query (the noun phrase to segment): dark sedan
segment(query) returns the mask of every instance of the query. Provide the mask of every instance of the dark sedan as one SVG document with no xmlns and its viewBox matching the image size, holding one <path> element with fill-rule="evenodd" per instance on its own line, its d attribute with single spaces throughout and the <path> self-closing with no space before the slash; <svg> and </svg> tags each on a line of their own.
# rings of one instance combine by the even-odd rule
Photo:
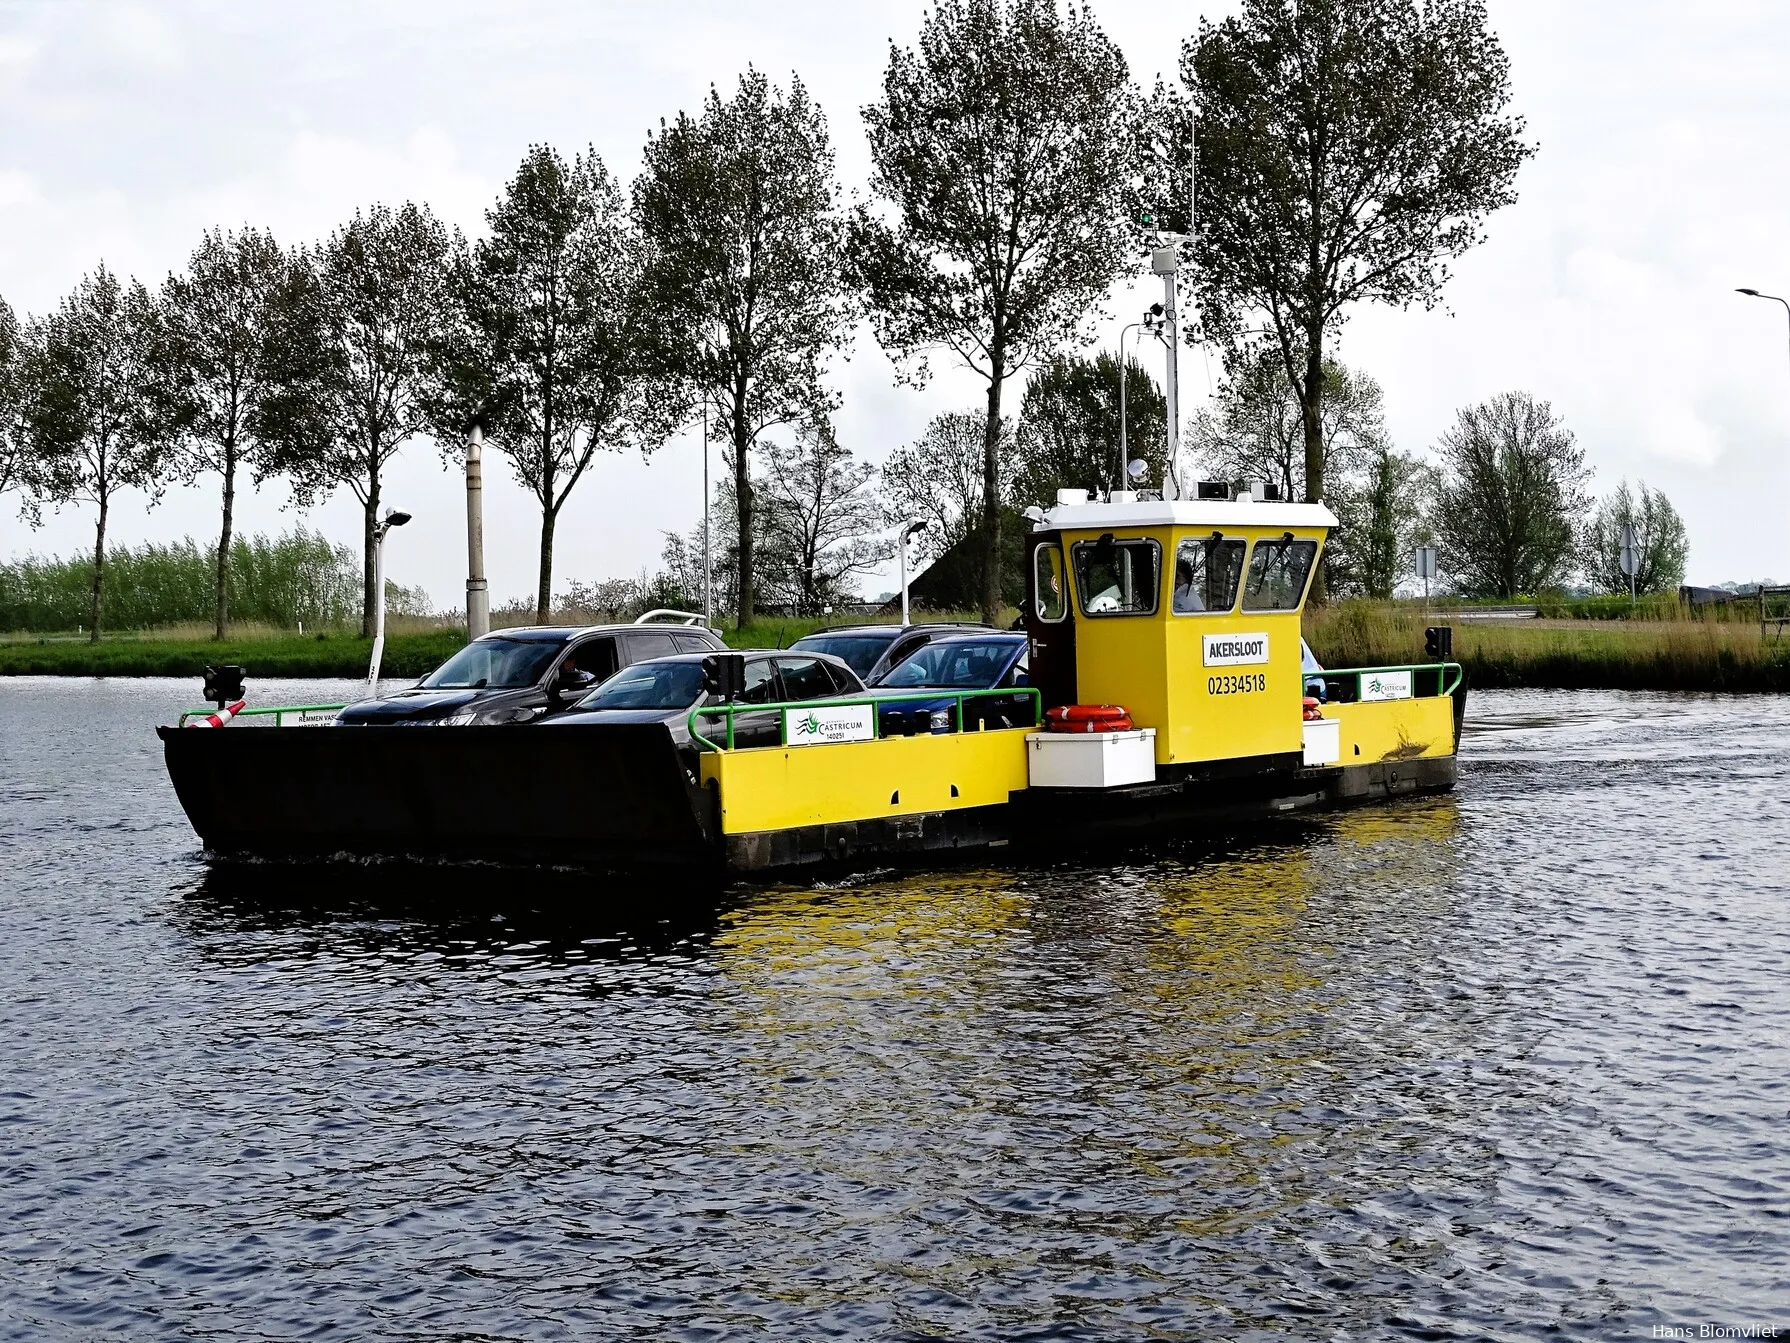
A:
<svg viewBox="0 0 1790 1343">
<path fill-rule="evenodd" d="M 633 625 L 582 627 L 529 627 L 500 630 L 471 642 L 413 688 L 347 706 L 336 718 L 338 726 L 393 725 L 460 726 L 527 722 L 557 713 L 614 675 L 619 667 L 665 654 L 719 650 L 726 646 L 716 634 L 700 626 Z"/>
<path fill-rule="evenodd" d="M 664 723 L 680 747 L 692 747 L 687 721 L 690 709 L 710 703 L 705 655 L 693 654 L 653 660 L 627 667 L 567 712 L 543 723 L 543 727 L 592 728 L 624 723 Z M 744 663 L 744 691 L 732 702 L 749 705 L 828 700 L 865 694 L 862 682 L 843 660 L 825 655 L 770 650 L 740 653 Z M 782 710 L 767 710 L 734 714 L 734 747 L 776 746 L 782 743 Z M 719 742 L 725 735 L 724 717 L 716 716 L 701 724 L 704 735 Z"/>
<path fill-rule="evenodd" d="M 931 641 L 882 675 L 868 694 L 874 698 L 910 697 L 927 690 L 954 691 L 1020 689 L 1028 686 L 1028 639 L 1024 633 L 991 631 L 984 633 L 957 633 Z M 955 698 L 906 698 L 879 711 L 879 732 L 885 736 L 951 731 L 957 726 Z M 985 697 L 963 701 L 965 729 L 1029 726 L 1035 723 L 1034 698 L 1028 694 Z"/>
<path fill-rule="evenodd" d="M 865 683 L 873 685 L 892 668 L 935 639 L 952 635 L 985 630 L 990 627 L 973 624 L 930 623 L 910 625 L 857 625 L 819 631 L 797 640 L 791 646 L 792 650 L 817 652 L 843 658 Z"/>
</svg>

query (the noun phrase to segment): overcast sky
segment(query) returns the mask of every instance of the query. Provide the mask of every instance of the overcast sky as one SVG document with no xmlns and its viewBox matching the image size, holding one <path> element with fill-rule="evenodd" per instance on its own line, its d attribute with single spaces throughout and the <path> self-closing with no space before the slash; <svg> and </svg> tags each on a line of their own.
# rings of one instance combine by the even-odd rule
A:
<svg viewBox="0 0 1790 1343">
<path fill-rule="evenodd" d="M 317 239 L 362 204 L 416 199 L 471 232 L 531 141 L 572 151 L 591 143 L 621 178 L 633 176 L 646 130 L 755 64 L 780 81 L 797 71 L 829 115 L 843 183 L 855 192 L 868 166 L 858 108 L 875 94 L 890 40 L 912 42 L 923 5 L 752 0 L 687 0 L 675 7 L 594 0 L 306 0 L 301 4 L 233 0 L 0 0 L 0 291 L 22 317 L 47 310 L 98 260 L 153 284 L 182 263 L 205 227 L 260 224 L 286 243 Z M 1692 582 L 1790 577 L 1790 340 L 1784 308 L 1733 294 L 1739 284 L 1790 295 L 1790 190 L 1782 150 L 1790 127 L 1790 9 L 1775 4 L 1617 0 L 1493 0 L 1490 15 L 1511 56 L 1517 105 L 1540 152 L 1519 177 L 1520 202 L 1492 220 L 1488 242 L 1460 262 L 1437 312 L 1359 311 L 1342 331 L 1339 355 L 1380 380 L 1396 446 L 1427 451 L 1461 405 L 1519 387 L 1551 401 L 1586 448 L 1599 494 L 1638 477 L 1667 491 L 1689 524 Z M 607 456 L 575 491 L 558 528 L 558 585 L 655 567 L 663 529 L 688 529 L 700 517 L 700 448 L 689 434 L 651 458 Z M 389 573 L 451 607 L 464 600 L 462 481 L 420 440 L 398 457 L 384 495 L 417 519 L 393 540 Z M 974 405 L 978 384 L 943 371 L 924 392 L 901 387 L 867 334 L 837 368 L 841 439 L 874 463 L 919 432 L 933 413 Z M 533 593 L 539 514 L 499 461 L 487 467 L 487 558 L 495 601 Z M 1180 37 L 1226 8 L 1108 0 L 1094 8 L 1143 83 L 1173 69 Z M 206 482 L 147 509 L 134 497 L 113 510 L 117 543 L 216 535 L 216 483 Z M 7 507 L 0 508 L 0 555 L 71 552 L 92 542 L 88 512 L 67 509 L 32 534 Z M 273 486 L 238 507 L 239 529 L 280 531 L 297 519 Z M 345 494 L 306 519 L 334 538 L 358 545 L 358 508 Z M 1109 312 L 1131 314 L 1151 299 L 1143 282 L 1115 294 Z M 1205 367 L 1184 361 L 1186 396 L 1196 407 L 1209 391 Z"/>
</svg>

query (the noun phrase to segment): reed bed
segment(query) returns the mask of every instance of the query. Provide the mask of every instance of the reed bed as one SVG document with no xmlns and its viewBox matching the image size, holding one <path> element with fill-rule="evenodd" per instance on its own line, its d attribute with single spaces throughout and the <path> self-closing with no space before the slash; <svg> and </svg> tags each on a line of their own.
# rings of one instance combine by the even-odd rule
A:
<svg viewBox="0 0 1790 1343">
<path fill-rule="evenodd" d="M 1454 658 L 1463 664 L 1471 686 L 1585 688 L 1739 692 L 1790 692 L 1790 640 L 1762 635 L 1757 620 L 1699 618 L 1672 607 L 1660 608 L 1651 618 L 1466 621 L 1459 611 L 1399 603 L 1343 602 L 1307 610 L 1303 628 L 1317 658 L 1328 667 L 1401 665 L 1424 661 L 1424 629 L 1438 623 L 1453 627 Z M 208 627 L 195 621 L 145 632 L 109 636 L 95 647 L 73 633 L 0 638 L 0 674 L 198 676 L 206 664 L 238 663 L 253 677 L 357 677 L 365 674 L 371 646 L 352 629 L 297 633 L 265 623 L 244 624 L 224 643 L 210 640 Z M 390 618 L 383 667 L 394 678 L 422 676 L 449 657 L 464 642 L 464 631 L 421 616 Z M 768 618 L 720 632 L 732 647 L 782 647 L 821 628 L 885 621 L 886 617 Z M 974 612 L 914 613 L 914 620 L 975 620 Z"/>
<path fill-rule="evenodd" d="M 1763 635 L 1757 620 L 1706 619 L 1664 607 L 1655 618 L 1620 620 L 1560 620 L 1462 621 L 1458 611 L 1426 610 L 1416 605 L 1344 602 L 1306 612 L 1305 635 L 1319 661 L 1331 667 L 1398 665 L 1424 660 L 1424 630 L 1428 625 L 1447 624 L 1453 628 L 1454 659 L 1464 665 L 1470 685 L 1481 687 L 1540 687 L 1742 692 L 1790 691 L 1790 640 Z"/>
</svg>

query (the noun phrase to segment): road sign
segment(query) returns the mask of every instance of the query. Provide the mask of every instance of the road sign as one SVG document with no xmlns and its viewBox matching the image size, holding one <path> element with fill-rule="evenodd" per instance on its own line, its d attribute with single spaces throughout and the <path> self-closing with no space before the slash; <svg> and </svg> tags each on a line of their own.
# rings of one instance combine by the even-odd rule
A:
<svg viewBox="0 0 1790 1343">
<path fill-rule="evenodd" d="M 1619 563 L 1620 571 L 1626 576 L 1632 578 L 1638 573 L 1639 561 L 1635 528 L 1631 525 L 1624 525 L 1622 529 Z"/>
<path fill-rule="evenodd" d="M 1416 568 L 1416 576 L 1427 581 L 1434 578 L 1437 572 L 1437 548 L 1425 546 L 1417 548 L 1415 552 Z"/>
</svg>

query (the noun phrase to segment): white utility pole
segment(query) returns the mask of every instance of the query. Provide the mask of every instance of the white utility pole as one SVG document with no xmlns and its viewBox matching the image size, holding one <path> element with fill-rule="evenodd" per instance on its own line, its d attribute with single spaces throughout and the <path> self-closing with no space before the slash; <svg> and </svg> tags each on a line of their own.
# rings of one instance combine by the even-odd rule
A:
<svg viewBox="0 0 1790 1343">
<path fill-rule="evenodd" d="M 706 389 L 703 394 L 702 427 L 703 489 L 703 510 L 702 551 L 705 624 L 713 628 L 713 592 L 711 550 L 711 503 L 708 404 Z"/>
<path fill-rule="evenodd" d="M 470 428 L 466 447 L 465 474 L 467 510 L 468 571 L 466 587 L 467 635 L 469 640 L 479 639 L 490 632 L 488 587 L 484 567 L 482 513 L 482 428 L 476 421 Z M 383 591 L 381 587 L 380 603 L 383 608 Z"/>
</svg>

